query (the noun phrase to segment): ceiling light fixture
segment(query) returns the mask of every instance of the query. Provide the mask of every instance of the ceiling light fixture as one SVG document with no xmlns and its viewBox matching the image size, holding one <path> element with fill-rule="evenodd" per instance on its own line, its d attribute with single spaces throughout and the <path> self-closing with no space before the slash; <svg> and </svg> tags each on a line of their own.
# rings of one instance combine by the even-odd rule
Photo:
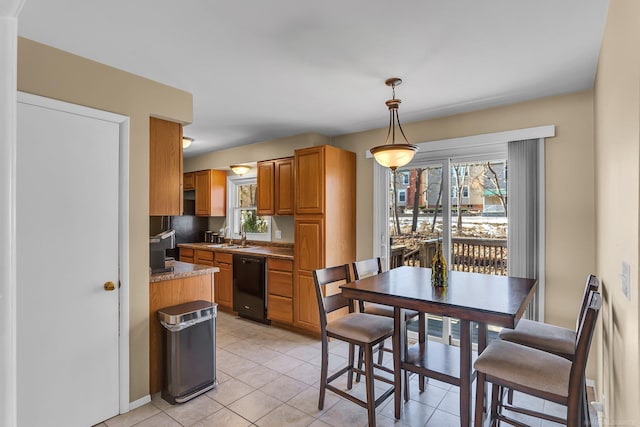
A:
<svg viewBox="0 0 640 427">
<path fill-rule="evenodd" d="M 189 148 L 194 140 L 193 138 L 187 137 L 183 137 L 182 143 L 183 149 L 185 149 Z"/>
<path fill-rule="evenodd" d="M 402 83 L 401 78 L 389 78 L 384 83 L 392 88 L 392 99 L 385 101 L 389 111 L 389 127 L 386 139 L 385 144 L 370 149 L 370 151 L 378 163 L 393 170 L 409 163 L 413 158 L 418 148 L 416 145 L 409 144 L 399 121 L 398 110 L 401 100 L 395 98 L 395 87 Z M 404 139 L 406 143 L 396 143 L 395 139 L 396 135 L 396 127 Z"/>
<path fill-rule="evenodd" d="M 251 169 L 250 166 L 244 165 L 231 165 L 230 167 L 233 172 L 238 175 L 243 175 L 245 174 Z"/>
</svg>

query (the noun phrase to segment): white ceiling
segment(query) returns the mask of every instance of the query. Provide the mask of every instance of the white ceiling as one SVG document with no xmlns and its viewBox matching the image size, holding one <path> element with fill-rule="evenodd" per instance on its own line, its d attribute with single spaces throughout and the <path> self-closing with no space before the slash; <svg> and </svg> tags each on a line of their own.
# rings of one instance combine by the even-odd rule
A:
<svg viewBox="0 0 640 427">
<path fill-rule="evenodd" d="M 383 84 L 387 77 L 401 77 L 404 82 L 395 92 L 402 101 L 400 116 L 402 123 L 536 98 L 592 88 L 608 5 L 607 0 L 387 0 L 232 0 L 126 0 L 95 1 L 79 0 L 27 0 L 19 18 L 19 35 L 194 93 L 194 121 L 183 132 L 196 140 L 185 156 L 306 132 L 333 136 L 367 129 L 387 127 L 388 114 L 384 101 L 391 97 L 391 89 Z"/>
</svg>

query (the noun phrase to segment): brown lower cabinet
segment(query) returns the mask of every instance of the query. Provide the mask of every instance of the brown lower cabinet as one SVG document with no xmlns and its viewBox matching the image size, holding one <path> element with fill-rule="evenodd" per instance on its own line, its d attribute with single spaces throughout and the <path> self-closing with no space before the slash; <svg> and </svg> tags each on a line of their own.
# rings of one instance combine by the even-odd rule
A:
<svg viewBox="0 0 640 427">
<path fill-rule="evenodd" d="M 293 261 L 273 258 L 267 258 L 267 319 L 291 325 L 293 321 Z"/>
<path fill-rule="evenodd" d="M 163 339 L 164 329 L 158 320 L 157 311 L 164 308 L 196 300 L 214 301 L 214 289 L 213 274 L 204 274 L 206 275 L 193 276 L 176 279 L 150 283 L 149 290 L 149 314 L 150 344 L 149 352 L 150 376 L 150 395 L 162 390 L 164 382 L 164 373 L 165 355 L 163 349 Z"/>
<path fill-rule="evenodd" d="M 215 266 L 215 262 L 214 261 L 215 257 L 214 252 L 210 251 L 202 250 L 194 250 L 194 263 L 202 265 Z"/>
<path fill-rule="evenodd" d="M 195 264 L 194 253 L 194 249 L 186 248 L 180 248 L 179 253 L 179 257 L 180 255 L 179 261 L 184 262 Z"/>
<path fill-rule="evenodd" d="M 216 274 L 215 301 L 218 305 L 218 306 L 231 311 L 233 307 L 233 256 L 231 253 L 217 252 L 215 255 L 215 266 L 218 267 L 220 271 Z"/>
</svg>

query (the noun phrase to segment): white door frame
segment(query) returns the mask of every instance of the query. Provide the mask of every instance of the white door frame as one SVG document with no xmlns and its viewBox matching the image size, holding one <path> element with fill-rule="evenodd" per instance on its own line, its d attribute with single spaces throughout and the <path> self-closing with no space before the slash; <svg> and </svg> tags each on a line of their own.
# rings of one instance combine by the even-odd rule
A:
<svg viewBox="0 0 640 427">
<path fill-rule="evenodd" d="M 119 191 L 118 245 L 119 279 L 120 285 L 119 294 L 119 413 L 127 413 L 130 409 L 129 398 L 129 143 L 129 131 L 130 121 L 129 117 L 31 94 L 17 92 L 17 102 L 66 112 L 94 118 L 114 123 L 119 126 Z M 12 183 L 16 180 L 15 168 L 12 168 Z M 12 262 L 15 269 L 15 247 L 14 245 Z M 16 313 L 15 298 L 13 302 L 13 313 Z M 11 283 L 14 294 L 16 283 Z"/>
<path fill-rule="evenodd" d="M 463 155 L 479 155 L 495 151 L 497 145 L 513 141 L 533 139 L 539 139 L 540 160 L 539 165 L 539 202 L 538 206 L 539 230 L 539 267 L 538 290 L 539 295 L 538 318 L 544 320 L 545 270 L 545 207 L 544 142 L 546 138 L 555 136 L 555 124 L 536 127 L 519 129 L 418 143 L 419 150 L 414 161 L 442 160 Z M 383 267 L 388 268 L 388 253 L 389 231 L 386 225 L 389 209 L 389 198 L 388 191 L 384 191 L 383 198 L 381 188 L 387 189 L 389 185 L 387 169 L 374 161 L 373 176 L 373 203 L 373 255 L 382 257 Z M 365 158 L 374 158 L 368 149 L 365 153 Z M 461 154 L 456 156 L 456 150 Z M 448 252 L 448 247 L 443 248 Z"/>
</svg>

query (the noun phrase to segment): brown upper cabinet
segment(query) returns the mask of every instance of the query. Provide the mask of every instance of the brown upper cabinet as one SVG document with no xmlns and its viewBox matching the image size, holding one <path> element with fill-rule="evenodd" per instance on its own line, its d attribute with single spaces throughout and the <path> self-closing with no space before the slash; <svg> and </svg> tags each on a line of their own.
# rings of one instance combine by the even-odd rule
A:
<svg viewBox="0 0 640 427">
<path fill-rule="evenodd" d="M 268 161 L 261 161 L 257 163 L 257 215 L 275 215 L 275 199 L 274 195 L 275 185 L 275 160 L 270 160 Z"/>
<path fill-rule="evenodd" d="M 258 162 L 257 169 L 257 215 L 294 215 L 294 157 L 277 159 Z"/>
<path fill-rule="evenodd" d="M 325 178 L 327 175 L 325 172 L 325 150 L 321 147 L 312 147 L 308 149 L 296 150 L 295 163 L 296 182 L 295 191 L 296 206 L 295 211 L 296 214 L 323 214 L 325 209 Z"/>
<path fill-rule="evenodd" d="M 182 215 L 183 211 L 183 162 L 182 139 L 182 124 L 151 117 L 150 122 L 150 140 L 149 165 L 150 169 L 149 194 L 149 216 Z"/>
<path fill-rule="evenodd" d="M 187 172 L 189 173 L 184 173 L 183 180 L 183 187 L 184 191 L 193 190 L 195 190 L 195 172 Z"/>
<path fill-rule="evenodd" d="M 203 170 L 195 172 L 195 194 L 196 198 L 195 205 L 195 210 L 196 216 L 226 216 L 226 179 L 227 175 L 225 171 L 219 170 Z"/>
</svg>

